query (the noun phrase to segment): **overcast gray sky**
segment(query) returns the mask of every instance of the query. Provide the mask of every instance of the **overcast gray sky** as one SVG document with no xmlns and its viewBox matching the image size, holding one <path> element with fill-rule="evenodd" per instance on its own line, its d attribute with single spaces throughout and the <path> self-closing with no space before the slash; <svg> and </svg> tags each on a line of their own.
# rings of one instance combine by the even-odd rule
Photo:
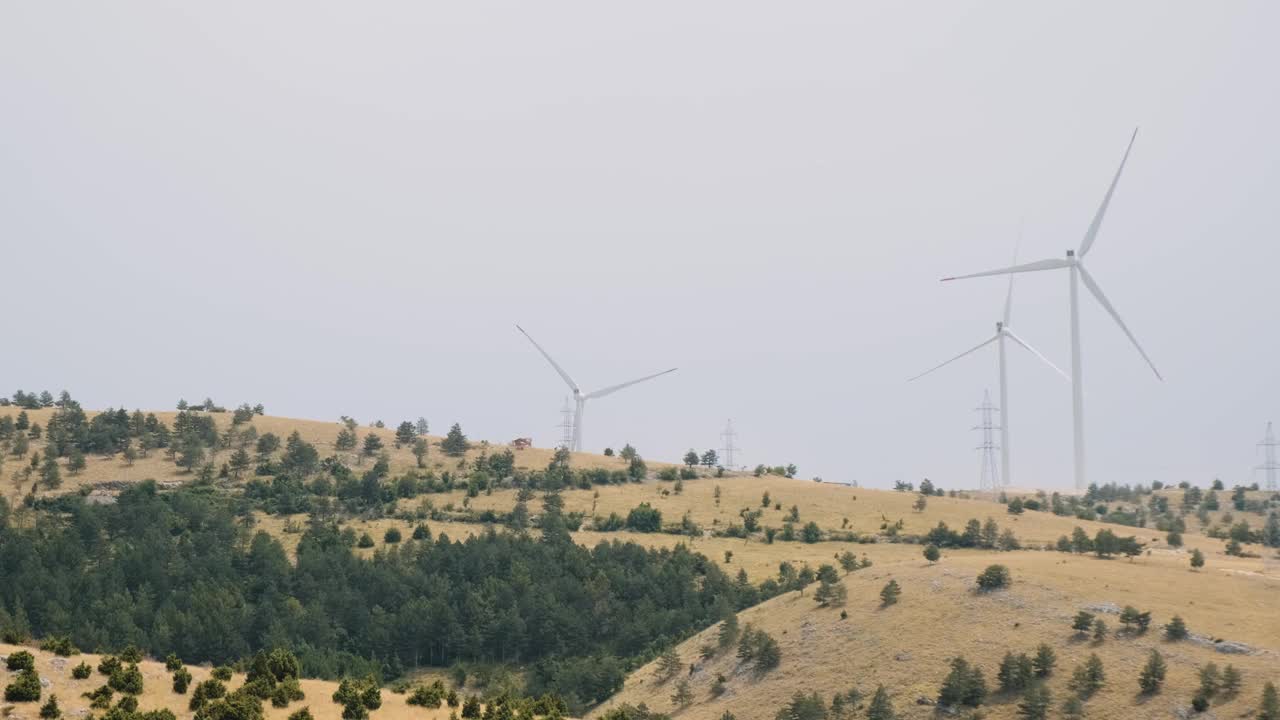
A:
<svg viewBox="0 0 1280 720">
<path fill-rule="evenodd" d="M 980 353 L 910 386 L 904 379 L 986 338 L 1002 308 L 1002 278 L 940 284 L 938 277 L 1005 264 L 1023 218 L 1022 258 L 1056 257 L 1078 245 L 1135 124 L 1142 130 L 1088 265 L 1168 380 L 1160 384 L 1095 302 L 1084 299 L 1082 316 L 1091 481 L 1249 480 L 1265 421 L 1280 418 L 1276 286 L 1280 268 L 1279 5 L 1273 2 L 918 3 L 592 2 L 5 3 L 0 9 L 0 225 L 6 306 L 0 389 L 69 389 L 89 406 L 171 407 L 179 397 L 265 404 L 274 415 L 395 421 L 425 415 L 437 431 L 458 420 L 473 437 L 555 443 L 564 386 L 512 325 L 520 321 L 589 389 L 678 365 L 681 371 L 591 406 L 584 441 L 593 450 L 630 441 L 649 457 L 672 460 L 689 447 L 716 447 L 726 417 L 735 419 L 745 462 L 798 463 L 802 475 L 881 486 L 928 476 L 947 488 L 977 485 L 976 406 L 996 380 L 995 353 Z M 1071 480 L 1070 386 L 1011 349 L 1012 426 L 1019 484 L 1066 488 Z M 1065 274 L 1020 275 L 1013 326 L 1064 368 L 1069 365 Z"/>
</svg>

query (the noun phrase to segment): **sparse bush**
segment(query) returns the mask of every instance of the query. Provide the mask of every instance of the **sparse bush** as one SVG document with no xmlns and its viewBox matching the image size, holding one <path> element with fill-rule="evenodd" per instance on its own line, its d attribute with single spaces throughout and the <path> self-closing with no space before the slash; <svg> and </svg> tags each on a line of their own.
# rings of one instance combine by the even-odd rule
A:
<svg viewBox="0 0 1280 720">
<path fill-rule="evenodd" d="M 1052 700 L 1048 687 L 1040 683 L 1027 688 L 1018 705 L 1018 715 L 1025 720 L 1046 720 Z"/>
<path fill-rule="evenodd" d="M 80 651 L 71 641 L 69 637 L 65 636 L 56 636 L 46 640 L 41 645 L 41 649 L 55 654 L 62 657 L 68 657 L 78 655 Z"/>
<path fill-rule="evenodd" d="M 819 542 L 823 536 L 820 528 L 815 522 L 811 521 L 804 526 L 802 533 L 802 540 L 806 543 L 811 544 Z"/>
<path fill-rule="evenodd" d="M 1149 611 L 1141 612 L 1132 606 L 1126 606 L 1122 611 L 1120 615 L 1120 623 L 1132 633 L 1141 634 L 1147 630 L 1151 621 L 1151 614 Z"/>
<path fill-rule="evenodd" d="M 39 710 L 39 717 L 45 720 L 56 720 L 63 715 L 58 703 L 56 694 L 51 694 L 46 702 Z"/>
<path fill-rule="evenodd" d="M 1150 695 L 1158 692 L 1165 678 L 1166 672 L 1166 664 L 1158 650 L 1153 649 L 1146 664 L 1140 674 L 1138 682 L 1142 693 Z"/>
<path fill-rule="evenodd" d="M 1200 680 L 1199 693 L 1207 698 L 1211 698 L 1218 693 L 1222 683 L 1222 677 L 1215 663 L 1210 662 L 1199 669 L 1198 674 Z"/>
<path fill-rule="evenodd" d="M 1267 682 L 1264 687 L 1257 716 L 1257 720 L 1280 720 L 1280 695 L 1272 682 Z"/>
<path fill-rule="evenodd" d="M 882 602 L 882 607 L 886 607 L 895 604 L 899 599 L 901 592 L 901 588 L 895 579 L 891 579 L 882 589 L 880 593 L 880 597 Z"/>
<path fill-rule="evenodd" d="M 673 704 L 678 707 L 683 707 L 692 702 L 693 696 L 687 679 L 681 678 L 677 684 L 674 692 L 671 698 Z"/>
<path fill-rule="evenodd" d="M 437 680 L 428 686 L 419 686 L 415 688 L 413 692 L 407 700 L 407 704 L 430 708 L 439 708 L 443 702 L 447 693 L 442 682 Z"/>
<path fill-rule="evenodd" d="M 455 423 L 449 431 L 446 437 L 441 443 L 442 450 L 448 455 L 456 457 L 463 455 L 470 449 L 470 443 L 462 431 L 460 424 Z"/>
<path fill-rule="evenodd" d="M 96 689 L 82 694 L 81 696 L 90 700 L 90 707 L 96 709 L 109 709 L 114 693 L 109 686 L 103 685 Z"/>
<path fill-rule="evenodd" d="M 1087 634 L 1093 625 L 1094 615 L 1088 611 L 1080 610 L 1075 616 L 1072 623 L 1072 629 L 1076 630 L 1078 634 Z"/>
<path fill-rule="evenodd" d="M 1182 640 L 1188 637 L 1189 632 L 1184 622 L 1180 616 L 1174 616 L 1164 628 L 1166 638 L 1171 641 L 1177 641 Z"/>
<path fill-rule="evenodd" d="M 1052 648 L 1047 644 L 1042 643 L 1038 646 L 1036 655 L 1032 660 L 1036 676 L 1043 678 L 1050 675 L 1056 663 L 1056 654 Z"/>
<path fill-rule="evenodd" d="M 1016 655 L 1007 651 L 1000 664 L 997 677 L 1002 692 L 1020 692 L 1031 686 L 1035 677 L 1033 661 L 1025 654 Z"/>
<path fill-rule="evenodd" d="M 660 682 L 665 682 L 675 677 L 683 669 L 683 664 L 679 656 L 674 647 L 669 646 L 662 654 L 659 658 L 657 675 Z"/>
<path fill-rule="evenodd" d="M 82 662 L 72 668 L 72 676 L 74 679 L 81 680 L 89 678 L 92 672 L 92 667 L 85 662 Z"/>
<path fill-rule="evenodd" d="M 867 720 L 896 720 L 897 717 L 888 694 L 883 685 L 879 685 L 872 697 L 867 710 Z"/>
<path fill-rule="evenodd" d="M 143 693 L 143 677 L 137 665 L 131 663 L 119 667 L 111 674 L 108 684 L 112 689 L 126 694 L 137 695 Z"/>
<path fill-rule="evenodd" d="M 34 657 L 29 651 L 21 650 L 9 655 L 6 660 L 6 666 L 9 671 L 34 670 L 35 666 Z"/>
<path fill-rule="evenodd" d="M 826 607 L 840 607 L 845 605 L 847 601 L 847 589 L 843 583 L 824 578 L 820 582 L 819 588 L 815 591 L 814 596 L 819 605 Z"/>
<path fill-rule="evenodd" d="M 371 548 L 375 546 L 375 542 L 368 532 L 362 533 L 357 543 L 357 547 L 362 548 Z"/>
<path fill-rule="evenodd" d="M 777 667 L 781 658 L 780 649 L 775 639 L 764 631 L 756 629 L 752 625 L 748 625 L 741 633 L 736 657 L 745 662 L 754 662 L 758 671 L 766 671 Z"/>
<path fill-rule="evenodd" d="M 201 709 L 209 702 L 225 697 L 226 693 L 226 687 L 220 680 L 214 679 L 211 679 L 198 683 L 193 690 L 191 699 L 188 705 L 189 709 L 193 711 L 197 711 Z"/>
<path fill-rule="evenodd" d="M 1105 673 L 1101 659 L 1095 654 L 1091 654 L 1086 662 L 1076 667 L 1068 684 L 1069 688 L 1083 698 L 1089 697 L 1105 684 Z"/>
<path fill-rule="evenodd" d="M 1232 696 L 1238 693 L 1242 682 L 1242 673 L 1232 665 L 1228 664 L 1224 670 L 1222 676 L 1221 688 L 1224 693 Z"/>
<path fill-rule="evenodd" d="M 988 692 L 984 676 L 980 668 L 970 665 L 964 657 L 955 657 L 950 662 L 951 669 L 944 681 L 937 700 L 938 705 L 946 707 L 962 706 L 979 707 L 985 699 Z"/>
<path fill-rule="evenodd" d="M 192 674 L 184 667 L 180 667 L 173 672 L 173 683 L 172 688 L 175 693 L 180 694 L 185 694 L 192 680 Z"/>
<path fill-rule="evenodd" d="M 978 577 L 977 580 L 978 587 L 983 591 L 990 591 L 1007 587 L 1011 584 L 1011 577 L 1008 568 L 1003 565 L 997 564 L 988 566 Z"/>
<path fill-rule="evenodd" d="M 15 680 L 6 687 L 4 693 L 4 699 L 9 702 L 33 702 L 39 700 L 41 695 L 41 686 L 38 674 L 31 668 L 21 670 Z"/>
<path fill-rule="evenodd" d="M 121 665 L 120 661 L 117 657 L 108 655 L 101 658 L 97 668 L 98 672 L 103 675 L 110 676 L 118 670 Z"/>
<path fill-rule="evenodd" d="M 654 508 L 647 503 L 642 503 L 630 511 L 625 523 L 626 527 L 634 531 L 650 533 L 661 531 L 661 511 Z"/>
<path fill-rule="evenodd" d="M 335 703 L 343 706 L 343 720 L 363 720 L 368 717 L 368 711 L 378 709 L 381 705 L 381 692 L 379 686 L 371 675 L 361 680 L 355 680 L 348 678 L 343 679 L 332 697 Z"/>
</svg>

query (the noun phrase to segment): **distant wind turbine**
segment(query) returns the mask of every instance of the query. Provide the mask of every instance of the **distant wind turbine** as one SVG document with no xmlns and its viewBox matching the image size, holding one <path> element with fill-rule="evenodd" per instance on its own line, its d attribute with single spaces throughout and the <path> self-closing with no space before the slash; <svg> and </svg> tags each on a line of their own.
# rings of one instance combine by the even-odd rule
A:
<svg viewBox="0 0 1280 720">
<path fill-rule="evenodd" d="M 626 382 L 610 386 L 588 393 L 582 393 L 578 385 L 564 369 L 521 327 L 517 324 L 517 328 L 534 346 L 552 366 L 572 391 L 575 406 L 573 415 L 572 430 L 572 442 L 569 450 L 576 452 L 581 451 L 583 427 L 583 417 L 586 403 L 590 400 L 598 399 L 614 393 L 625 388 L 644 382 L 675 371 L 677 367 Z"/>
<path fill-rule="evenodd" d="M 1007 382 L 1005 342 L 1006 338 L 1023 347 L 1050 368 L 1067 380 L 1067 375 L 1041 353 L 1011 330 L 1011 312 L 1014 277 L 1010 274 L 1008 288 L 1002 321 L 996 322 L 994 335 L 976 346 L 920 374 L 908 379 L 908 382 L 914 381 L 975 352 L 993 343 L 997 343 L 998 355 L 1000 403 L 1001 420 L 1000 425 L 1001 445 L 1001 485 L 1007 487 L 1013 484 L 1013 474 L 1011 468 L 1011 449 L 1009 435 L 1010 420 L 1008 387 Z M 1013 263 L 1017 262 L 1017 252 L 1015 248 Z"/>
<path fill-rule="evenodd" d="M 1163 379 L 1151 360 L 1097 283 L 1083 265 L 1083 260 L 1094 243 L 1137 134 L 1136 128 L 1112 181 L 1095 215 L 1086 232 L 1078 251 L 1067 250 L 1065 259 L 1048 259 L 1001 269 L 942 279 L 946 281 L 978 277 L 1068 268 L 1072 370 L 1074 463 L 1074 478 L 1077 489 L 1086 489 L 1083 395 L 1078 299 L 1078 288 L 1080 281 L 1112 317 L 1159 379 Z"/>
</svg>

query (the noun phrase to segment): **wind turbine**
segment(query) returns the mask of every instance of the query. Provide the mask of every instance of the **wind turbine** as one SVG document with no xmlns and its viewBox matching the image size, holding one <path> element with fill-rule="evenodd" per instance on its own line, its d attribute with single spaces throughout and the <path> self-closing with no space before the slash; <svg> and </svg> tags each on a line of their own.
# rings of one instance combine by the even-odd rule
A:
<svg viewBox="0 0 1280 720">
<path fill-rule="evenodd" d="M 1085 234 L 1078 251 L 1067 250 L 1065 259 L 1048 259 L 1001 269 L 942 279 L 945 281 L 1016 273 L 1063 269 L 1068 269 L 1072 368 L 1074 464 L 1075 487 L 1082 490 L 1086 487 L 1081 349 L 1078 304 L 1079 286 L 1081 282 L 1115 321 L 1159 379 L 1163 379 L 1151 360 L 1083 264 L 1083 260 L 1093 245 L 1137 134 L 1136 127 L 1120 164 L 1102 201 Z"/>
<path fill-rule="evenodd" d="M 675 371 L 677 367 L 626 382 L 610 386 L 588 393 L 582 393 L 578 385 L 562 367 L 521 327 L 517 324 L 517 328 L 534 346 L 552 366 L 573 392 L 574 408 L 572 427 L 572 442 L 569 450 L 576 452 L 581 450 L 583 418 L 586 403 L 590 400 L 598 399 L 614 393 L 625 388 L 644 382 Z"/>
<path fill-rule="evenodd" d="M 1001 321 L 996 322 L 994 335 L 976 346 L 920 374 L 908 379 L 908 382 L 912 382 L 975 352 L 993 343 L 997 344 L 998 351 L 999 381 L 1001 421 L 1000 425 L 1001 443 L 1001 485 L 1007 487 L 1012 485 L 1012 476 L 1010 460 L 1011 451 L 1009 437 L 1009 408 L 1006 362 L 1006 339 L 1010 340 L 1024 348 L 1065 379 L 1069 377 L 1042 354 L 1017 335 L 1011 328 L 1011 308 L 1014 276 L 1010 275 L 1003 316 Z M 1014 263 L 1016 264 L 1017 253 L 1015 248 Z"/>
</svg>

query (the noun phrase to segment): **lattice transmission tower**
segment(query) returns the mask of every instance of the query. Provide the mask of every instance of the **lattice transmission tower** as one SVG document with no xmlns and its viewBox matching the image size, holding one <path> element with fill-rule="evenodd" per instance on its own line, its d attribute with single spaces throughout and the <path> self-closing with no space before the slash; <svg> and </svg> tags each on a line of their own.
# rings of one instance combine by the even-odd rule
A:
<svg viewBox="0 0 1280 720">
<path fill-rule="evenodd" d="M 740 449 L 736 444 L 737 435 L 731 419 L 727 421 L 725 429 L 721 434 L 723 445 L 721 449 L 721 453 L 723 460 L 723 466 L 731 470 L 737 469 L 737 454 Z"/>
<path fill-rule="evenodd" d="M 1000 469 L 995 456 L 1000 447 L 995 440 L 995 434 L 1001 427 L 996 423 L 995 416 L 1001 410 L 990 402 L 989 391 L 984 391 L 983 404 L 974 410 L 980 413 L 980 424 L 972 429 L 982 431 L 982 443 L 975 448 L 981 451 L 980 490 L 995 491 L 1000 487 Z"/>
<path fill-rule="evenodd" d="M 1262 448 L 1264 453 L 1264 460 L 1262 464 L 1255 467 L 1255 470 L 1262 470 L 1265 474 L 1265 490 L 1274 491 L 1280 489 L 1277 484 L 1277 474 L 1280 469 L 1280 465 L 1277 461 L 1277 441 L 1273 431 L 1272 423 L 1268 421 L 1263 440 L 1258 443 L 1258 447 Z"/>
</svg>

